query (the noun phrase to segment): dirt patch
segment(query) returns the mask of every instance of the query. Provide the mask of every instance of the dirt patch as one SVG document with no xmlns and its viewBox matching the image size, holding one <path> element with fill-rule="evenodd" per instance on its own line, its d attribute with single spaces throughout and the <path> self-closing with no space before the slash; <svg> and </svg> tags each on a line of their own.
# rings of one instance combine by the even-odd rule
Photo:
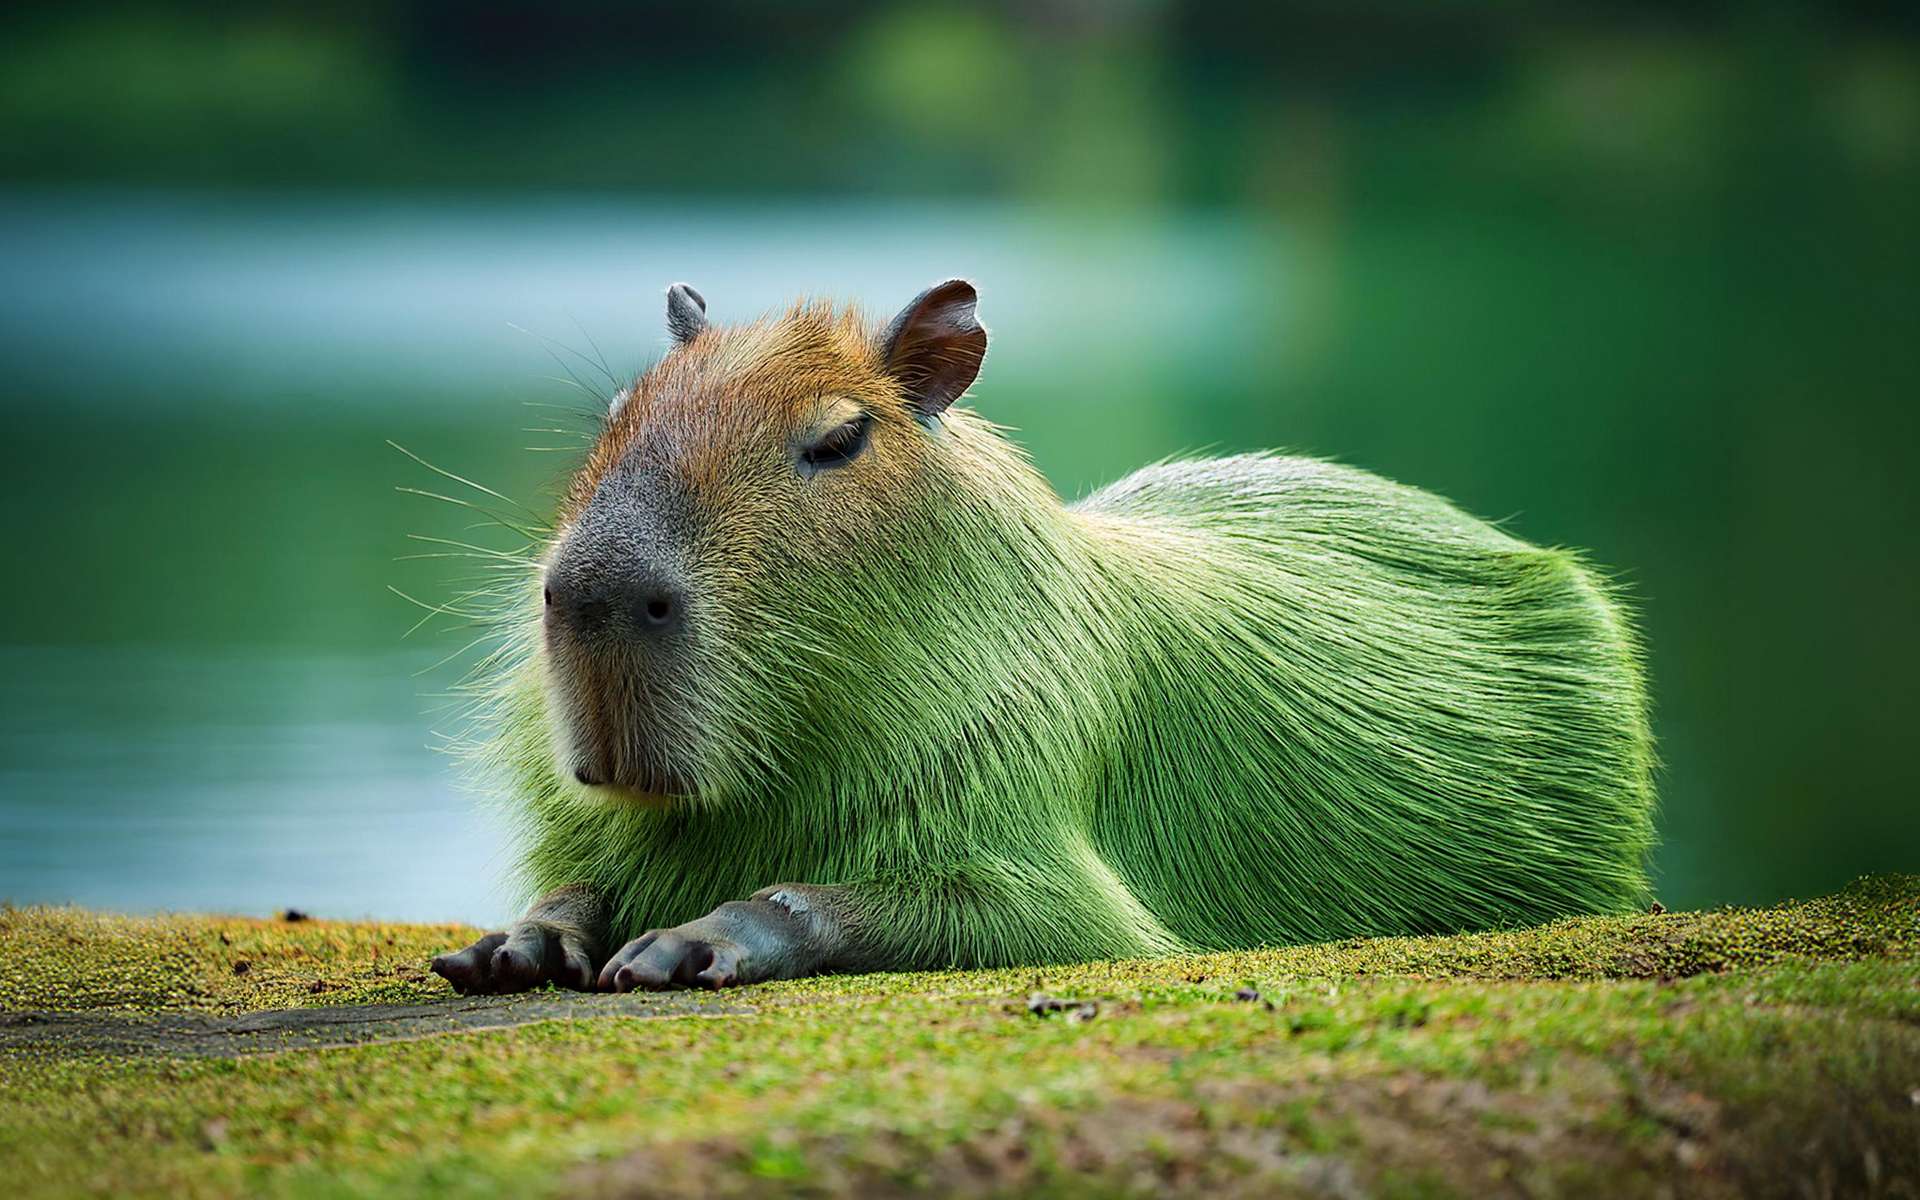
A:
<svg viewBox="0 0 1920 1200">
<path fill-rule="evenodd" d="M 1077 1110 L 1024 1108 L 995 1126 L 953 1143 L 925 1133 L 791 1135 L 651 1146 L 575 1172 L 567 1192 L 631 1200 L 689 1194 L 838 1196 L 1017 1195 L 1063 1187 L 1095 1194 L 1354 1197 L 1403 1192 L 1510 1197 L 1579 1193 L 1719 1197 L 1739 1193 L 1715 1164 L 1712 1106 L 1673 1090 L 1662 1101 L 1688 1113 L 1682 1128 L 1654 1125 L 1633 1136 L 1621 1136 L 1635 1090 L 1597 1060 L 1571 1060 L 1553 1073 L 1504 1088 L 1408 1073 L 1309 1084 L 1203 1085 L 1191 1099 L 1120 1097 L 1105 1105 Z"/>
<path fill-rule="evenodd" d="M 0 1012 L 0 1051 L 66 1055 L 94 1053 L 175 1057 L 226 1057 L 402 1040 L 556 1020 L 732 1015 L 754 1012 L 751 1006 L 723 1001 L 704 993 L 590 995 L 550 992 L 515 996 L 478 997 L 428 1004 L 342 1006 L 266 1011 L 231 1017 L 181 1013 L 135 1016 L 50 1012 Z"/>
<path fill-rule="evenodd" d="M 1787 1056 L 1793 1091 L 1728 1099 L 1726 1081 L 1680 1080 L 1653 1073 L 1630 1051 L 1609 1057 L 1567 1053 L 1461 1079 L 1407 1070 L 1294 1080 L 1200 1082 L 1180 1096 L 1121 1096 L 1086 1106 L 1048 1107 L 1027 1103 L 993 1123 L 959 1135 L 897 1116 L 878 1128 L 808 1131 L 789 1126 L 757 1136 L 659 1142 L 574 1170 L 566 1193 L 629 1200 L 682 1195 L 901 1197 L 922 1194 L 985 1196 L 1048 1194 L 1358 1197 L 1392 1194 L 1509 1198 L 1568 1195 L 1714 1200 L 1724 1197 L 1920 1196 L 1920 1088 L 1900 1081 L 1920 1079 L 1920 1044 L 1875 1024 L 1833 1041 L 1841 1061 L 1865 1054 L 1865 1070 L 1840 1070 L 1820 1053 Z"/>
</svg>

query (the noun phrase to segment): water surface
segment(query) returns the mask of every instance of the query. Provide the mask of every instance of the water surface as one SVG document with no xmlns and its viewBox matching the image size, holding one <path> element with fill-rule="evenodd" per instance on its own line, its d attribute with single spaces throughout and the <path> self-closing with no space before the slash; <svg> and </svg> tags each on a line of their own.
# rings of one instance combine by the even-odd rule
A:
<svg viewBox="0 0 1920 1200">
<path fill-rule="evenodd" d="M 420 613 L 388 589 L 440 601 L 474 570 L 460 560 L 409 560 L 414 532 L 511 548 L 519 540 L 478 513 L 393 489 L 457 490 L 385 445 L 389 438 L 544 512 L 607 393 L 663 349 L 662 290 L 691 279 L 722 321 L 751 317 L 807 289 L 889 312 L 927 283 L 957 273 L 978 279 L 993 346 L 972 403 L 1011 427 L 1066 497 L 1168 454 L 1287 447 L 1332 456 L 1435 490 L 1537 542 L 1583 546 L 1631 590 L 1646 634 L 1664 762 L 1658 884 L 1668 904 L 1759 901 L 1832 889 L 1865 869 L 1913 869 L 1920 849 L 1920 760 L 1911 754 L 1920 595 L 1910 407 L 1920 385 L 1910 244 L 1872 208 L 1773 212 L 1755 190 L 1752 214 L 1712 205 L 1626 226 L 1518 215 L 1492 230 L 1475 210 L 1356 208 L 1340 223 L 1150 208 L 1103 216 L 994 203 L 651 203 L 536 196 L 483 200 L 361 194 L 0 193 L 0 512 L 0 899 L 109 906 L 496 920 L 508 911 L 506 830 L 459 791 L 438 739 L 457 665 L 424 672 L 470 636 L 447 621 L 406 634 Z"/>
</svg>

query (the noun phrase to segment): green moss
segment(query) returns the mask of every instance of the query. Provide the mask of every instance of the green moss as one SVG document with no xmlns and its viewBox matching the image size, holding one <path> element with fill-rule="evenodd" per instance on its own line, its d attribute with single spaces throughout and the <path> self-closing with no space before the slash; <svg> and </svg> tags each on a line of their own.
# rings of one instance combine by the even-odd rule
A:
<svg viewBox="0 0 1920 1200">
<path fill-rule="evenodd" d="M 235 1012 L 326 1004 L 401 1003 L 446 995 L 445 984 L 425 971 L 432 955 L 476 937 L 476 931 L 457 925 L 413 925 L 179 916 L 132 918 L 65 908 L 0 908 L 0 943 L 9 951 L 0 962 L 0 1010 L 71 1010 Z"/>
<path fill-rule="evenodd" d="M 1492 979 L 1678 978 L 1795 958 L 1844 960 L 1920 953 L 1920 876 L 1882 876 L 1863 878 L 1835 896 L 1767 908 L 1571 919 L 1528 930 L 1438 937 L 1354 939 L 1319 945 L 1034 969 L 922 973 L 820 979 L 771 984 L 755 990 L 755 996 L 811 996 L 846 993 L 959 994 L 1008 991 L 1041 978 L 1049 988 L 1095 992 L 1137 991 L 1141 999 L 1214 992 L 1278 978 L 1392 975 Z"/>
<path fill-rule="evenodd" d="M 1529 932 L 1373 942 L 1044 970 L 1038 981 L 1050 994 L 1101 1000 L 1093 1020 L 1029 1014 L 1033 970 L 841 978 L 748 989 L 740 1016 L 555 1021 L 428 1039 L 227 1059 L 0 1054 L 0 1169 L 20 1195 L 330 1195 L 348 1193 L 864 1194 L 912 1189 L 1094 1194 L 1193 1189 L 1220 1194 L 1641 1194 L 1896 1193 L 1920 1181 L 1920 880 L 1868 881 L 1826 900 L 1771 909 L 1566 922 Z M 140 922 L 48 909 L 0 914 L 6 1007 L 234 1010 L 250 1004 L 336 1003 L 341 995 L 444 995 L 439 982 L 401 973 L 466 931 L 179 918 Z M 155 962 L 187 968 L 193 989 L 174 985 Z M 338 992 L 308 993 L 313 977 L 338 982 Z M 234 977 L 236 952 L 260 965 Z"/>
</svg>

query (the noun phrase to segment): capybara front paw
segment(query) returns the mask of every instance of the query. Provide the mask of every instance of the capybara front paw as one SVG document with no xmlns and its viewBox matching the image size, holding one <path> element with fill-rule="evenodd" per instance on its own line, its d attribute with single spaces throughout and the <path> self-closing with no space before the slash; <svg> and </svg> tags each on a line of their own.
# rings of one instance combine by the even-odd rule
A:
<svg viewBox="0 0 1920 1200">
<path fill-rule="evenodd" d="M 751 981 L 743 973 L 747 965 L 744 948 L 727 938 L 703 936 L 696 921 L 673 929 L 652 931 L 628 943 L 603 966 L 596 983 L 600 990 L 621 992 L 693 987 L 718 988 Z"/>
<path fill-rule="evenodd" d="M 461 995 L 521 993 L 549 982 L 576 990 L 591 990 L 595 979 L 592 961 L 580 940 L 562 935 L 536 922 L 525 920 L 506 932 L 490 933 L 463 950 L 434 958 L 430 968 L 447 980 Z"/>
<path fill-rule="evenodd" d="M 430 964 L 431 970 L 446 979 L 458 994 L 466 995 L 491 993 L 490 966 L 495 951 L 504 945 L 508 935 L 504 932 L 494 932 L 486 935 L 465 949 L 435 957 Z"/>
<path fill-rule="evenodd" d="M 659 990 L 693 987 L 717 988 L 811 975 L 822 969 L 829 952 L 813 925 L 801 917 L 807 911 L 795 897 L 783 893 L 724 903 L 705 917 L 668 929 L 651 931 L 625 945 L 599 970 L 597 987 L 605 991 Z"/>
</svg>

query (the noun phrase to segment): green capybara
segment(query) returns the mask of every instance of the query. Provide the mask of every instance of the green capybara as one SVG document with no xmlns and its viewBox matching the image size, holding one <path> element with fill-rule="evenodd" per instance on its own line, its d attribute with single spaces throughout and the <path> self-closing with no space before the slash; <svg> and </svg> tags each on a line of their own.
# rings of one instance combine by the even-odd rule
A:
<svg viewBox="0 0 1920 1200">
<path fill-rule="evenodd" d="M 542 897 L 519 923 L 433 963 L 461 991 L 720 986 L 831 971 L 1045 963 L 1370 935 L 1510 926 L 1643 904 L 1652 827 L 1654 758 L 1637 643 L 1620 603 L 1573 552 L 1530 546 L 1424 492 L 1325 461 L 1263 454 L 1152 465 L 1069 506 L 992 423 L 956 403 L 975 379 L 988 345 L 971 285 L 953 280 L 922 293 L 881 331 L 850 310 L 812 303 L 746 326 L 715 327 L 692 288 L 669 290 L 670 352 L 618 397 L 566 496 L 535 576 L 516 592 L 491 694 L 485 763 L 511 786 L 526 823 L 525 875 Z"/>
</svg>

